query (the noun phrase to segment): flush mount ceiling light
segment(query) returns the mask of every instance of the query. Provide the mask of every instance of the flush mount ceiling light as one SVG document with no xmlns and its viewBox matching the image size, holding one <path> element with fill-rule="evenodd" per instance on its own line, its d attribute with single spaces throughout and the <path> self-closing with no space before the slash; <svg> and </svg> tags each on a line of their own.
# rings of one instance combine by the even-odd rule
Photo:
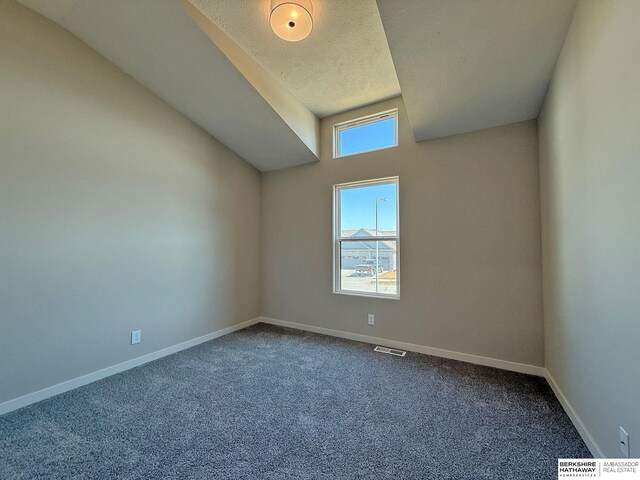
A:
<svg viewBox="0 0 640 480">
<path fill-rule="evenodd" d="M 313 9 L 311 0 L 271 0 L 271 6 L 270 25 L 276 35 L 287 41 L 294 42 L 302 40 L 310 34 L 313 28 Z"/>
</svg>

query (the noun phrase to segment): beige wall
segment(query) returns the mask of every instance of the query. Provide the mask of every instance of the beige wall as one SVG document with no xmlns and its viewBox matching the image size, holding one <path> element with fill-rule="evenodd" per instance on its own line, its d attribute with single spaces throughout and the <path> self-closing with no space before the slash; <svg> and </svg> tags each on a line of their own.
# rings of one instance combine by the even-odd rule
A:
<svg viewBox="0 0 640 480">
<path fill-rule="evenodd" d="M 534 121 L 418 144 L 414 142 L 402 101 L 396 99 L 321 120 L 321 159 L 320 163 L 262 174 L 262 315 L 272 318 L 540 366 L 543 362 L 543 350 L 537 128 Z M 401 300 L 356 297 L 332 294 L 332 184 L 396 175 L 400 177 L 401 269 Z M 331 159 L 333 123 L 399 106 L 400 147 L 339 159 Z M 367 313 L 376 313 L 376 326 L 367 326 Z"/>
<path fill-rule="evenodd" d="M 0 2 L 0 265 L 0 402 L 259 316 L 259 243 L 260 178 L 256 170 L 63 29 L 12 1 Z M 143 330 L 143 344 L 129 346 L 131 329 Z"/>
<path fill-rule="evenodd" d="M 546 100 L 540 125 L 540 138 L 543 238 L 546 366 L 605 456 L 618 456 L 618 428 L 622 424 L 630 435 L 631 457 L 640 457 L 640 107 L 640 3 L 636 0 L 590 0 L 579 3 Z"/>
</svg>

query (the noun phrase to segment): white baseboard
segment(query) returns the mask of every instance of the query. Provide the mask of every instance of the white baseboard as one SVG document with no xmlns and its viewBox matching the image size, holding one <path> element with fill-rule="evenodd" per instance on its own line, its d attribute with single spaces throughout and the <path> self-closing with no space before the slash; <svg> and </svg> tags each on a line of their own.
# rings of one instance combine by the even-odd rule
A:
<svg viewBox="0 0 640 480">
<path fill-rule="evenodd" d="M 551 387 L 554 393 L 588 448 L 593 456 L 596 458 L 605 458 L 604 454 L 588 431 L 586 427 L 569 402 L 553 378 L 549 371 L 545 369 L 545 378 Z"/>
<path fill-rule="evenodd" d="M 251 326 L 260 322 L 260 317 L 258 317 L 205 335 L 120 363 L 46 388 L 5 402 L 0 404 L 0 415 L 7 413 L 40 401 L 88 384 L 107 377 L 144 364 L 228 334 Z"/>
<path fill-rule="evenodd" d="M 336 337 L 378 345 L 445 358 L 522 373 L 543 377 L 545 371 L 544 367 L 536 366 L 491 358 L 436 348 L 380 338 L 336 330 L 308 325 L 265 317 L 261 317 L 261 322 L 269 324 L 318 333 Z"/>
<path fill-rule="evenodd" d="M 605 458 L 603 453 L 549 372 L 543 367 L 485 357 L 375 337 L 308 325 L 265 317 L 259 317 L 156 351 L 58 384 L 5 402 L 0 404 L 0 415 L 4 414 L 102 379 L 214 339 L 251 326 L 259 322 L 332 336 L 366 343 L 379 345 L 486 366 L 544 377 L 547 381 L 567 414 L 590 451 L 595 458 Z"/>
</svg>

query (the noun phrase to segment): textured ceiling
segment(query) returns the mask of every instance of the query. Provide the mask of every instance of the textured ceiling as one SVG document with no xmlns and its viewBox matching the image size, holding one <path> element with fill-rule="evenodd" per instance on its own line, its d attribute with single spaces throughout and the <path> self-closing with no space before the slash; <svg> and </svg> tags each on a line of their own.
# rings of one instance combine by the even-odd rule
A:
<svg viewBox="0 0 640 480">
<path fill-rule="evenodd" d="M 375 0 L 312 0 L 314 9 L 314 28 L 310 36 L 301 42 L 291 43 L 280 39 L 271 30 L 269 23 L 270 0 L 190 0 L 197 8 L 214 22 L 302 103 L 320 118 L 401 94 Z"/>
<path fill-rule="evenodd" d="M 525 120 L 537 117 L 575 8 L 576 0 L 377 0 L 378 6 L 402 91 L 403 97 L 416 140 L 421 141 Z"/>
<path fill-rule="evenodd" d="M 43 14 L 67 29 L 215 137 L 260 170 L 265 171 L 317 161 L 317 157 L 301 139 L 247 79 L 201 30 L 177 0 L 19 0 L 25 5 Z"/>
</svg>

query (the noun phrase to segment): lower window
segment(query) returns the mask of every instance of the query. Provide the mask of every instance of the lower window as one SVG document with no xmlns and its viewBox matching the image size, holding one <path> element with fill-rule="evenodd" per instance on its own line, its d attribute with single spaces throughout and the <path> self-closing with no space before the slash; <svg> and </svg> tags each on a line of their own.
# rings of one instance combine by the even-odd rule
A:
<svg viewBox="0 0 640 480">
<path fill-rule="evenodd" d="M 370 180 L 334 186 L 335 225 L 334 230 L 335 259 L 334 264 L 334 292 L 338 293 L 395 298 L 399 298 L 399 230 L 398 207 L 398 177 Z"/>
</svg>

